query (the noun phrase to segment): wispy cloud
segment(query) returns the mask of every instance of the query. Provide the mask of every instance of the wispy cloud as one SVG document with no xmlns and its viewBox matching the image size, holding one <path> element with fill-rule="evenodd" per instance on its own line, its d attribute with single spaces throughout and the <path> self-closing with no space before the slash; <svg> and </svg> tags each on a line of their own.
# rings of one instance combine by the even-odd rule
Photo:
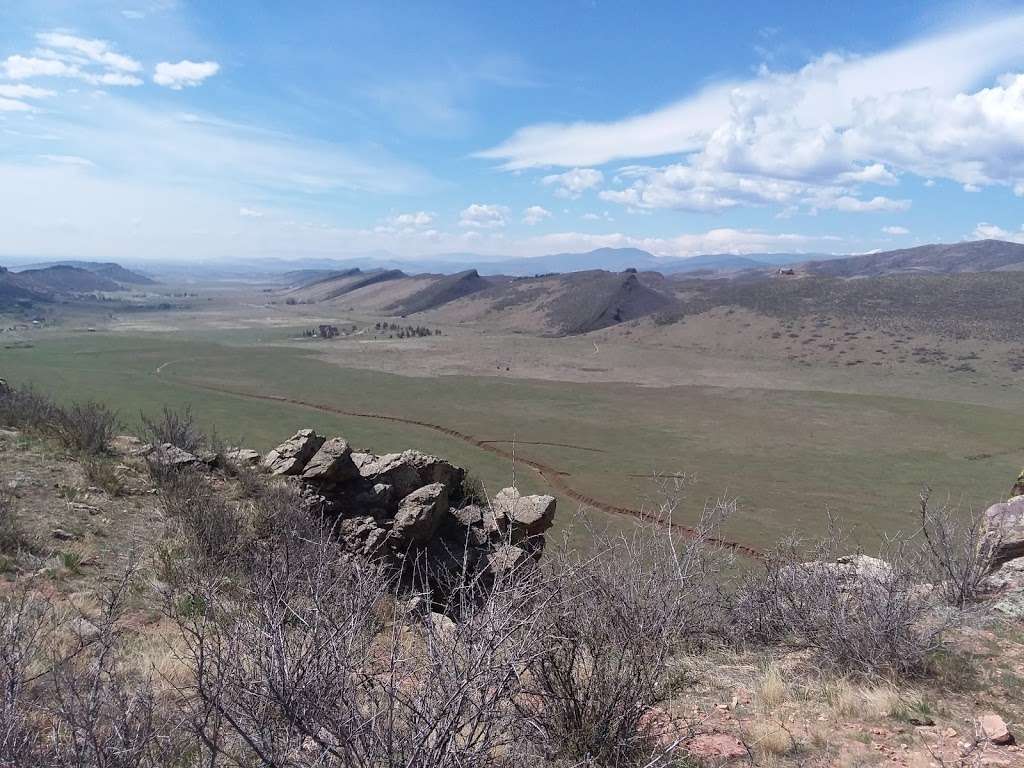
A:
<svg viewBox="0 0 1024 768">
<path fill-rule="evenodd" d="M 628 188 L 603 190 L 602 198 L 636 208 L 676 208 L 713 212 L 743 205 L 775 205 L 857 212 L 904 210 L 910 201 L 860 192 L 863 185 L 898 185 L 900 173 L 953 180 L 972 190 L 995 184 L 1024 189 L 1024 74 L 1011 74 L 986 82 L 993 74 L 1024 63 L 1024 15 L 1018 14 L 924 38 L 890 50 L 864 56 L 828 53 L 795 71 L 777 72 L 765 68 L 751 79 L 714 83 L 673 105 L 613 122 L 543 123 L 523 127 L 499 145 L 479 152 L 477 156 L 500 161 L 505 169 L 598 166 L 621 160 L 677 155 L 684 158 L 667 165 L 627 169 Z"/>
<path fill-rule="evenodd" d="M 142 80 L 134 74 L 142 70 L 141 63 L 129 56 L 117 52 L 112 44 L 106 40 L 80 37 L 62 30 L 37 33 L 36 40 L 41 45 L 28 54 L 11 54 L 0 65 L 0 71 L 10 80 L 24 80 L 34 78 L 72 78 L 94 85 L 121 86 L 141 85 Z"/>
</svg>

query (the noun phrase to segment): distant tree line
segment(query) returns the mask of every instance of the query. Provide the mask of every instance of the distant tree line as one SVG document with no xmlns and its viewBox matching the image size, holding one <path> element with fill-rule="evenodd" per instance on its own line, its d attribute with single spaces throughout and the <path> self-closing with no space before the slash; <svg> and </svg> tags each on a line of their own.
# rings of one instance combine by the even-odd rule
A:
<svg viewBox="0 0 1024 768">
<path fill-rule="evenodd" d="M 438 329 L 433 329 L 423 326 L 413 326 L 409 325 L 403 326 L 394 323 L 380 322 L 376 322 L 374 328 L 377 333 L 388 332 L 388 338 L 399 338 L 428 337 L 434 335 L 441 335 L 442 332 Z"/>
</svg>

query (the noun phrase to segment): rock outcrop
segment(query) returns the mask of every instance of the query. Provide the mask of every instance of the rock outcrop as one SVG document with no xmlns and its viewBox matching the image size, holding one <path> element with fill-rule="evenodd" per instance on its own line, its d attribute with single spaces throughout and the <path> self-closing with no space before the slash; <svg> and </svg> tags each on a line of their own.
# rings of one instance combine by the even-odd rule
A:
<svg viewBox="0 0 1024 768">
<path fill-rule="evenodd" d="M 381 455 L 353 450 L 342 437 L 327 438 L 305 428 L 265 455 L 261 464 L 267 472 L 299 486 L 304 503 L 312 514 L 321 514 L 331 519 L 344 548 L 355 555 L 388 563 L 408 573 L 411 562 L 422 562 L 421 572 L 450 573 L 467 569 L 473 573 L 500 574 L 539 558 L 544 546 L 544 535 L 553 523 L 556 506 L 554 496 L 524 495 L 512 487 L 498 492 L 489 508 L 480 507 L 466 499 L 463 487 L 466 471 L 441 458 L 412 450 Z"/>
<path fill-rule="evenodd" d="M 1024 557 L 1024 495 L 1018 495 L 1005 502 L 994 504 L 985 511 L 985 522 L 989 544 L 993 549 L 993 559 L 996 564 Z"/>
</svg>

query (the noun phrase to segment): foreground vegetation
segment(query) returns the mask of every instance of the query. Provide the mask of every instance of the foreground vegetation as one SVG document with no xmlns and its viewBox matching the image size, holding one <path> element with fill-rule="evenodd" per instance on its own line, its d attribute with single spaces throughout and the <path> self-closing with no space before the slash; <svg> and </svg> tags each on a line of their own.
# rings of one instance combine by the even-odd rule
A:
<svg viewBox="0 0 1024 768">
<path fill-rule="evenodd" d="M 485 581 L 467 573 L 453 573 L 440 591 L 436 573 L 402 584 L 380 563 L 352 558 L 337 543 L 330 520 L 310 515 L 293 486 L 221 460 L 220 469 L 171 471 L 148 463 L 141 451 L 111 455 L 111 436 L 82 448 L 50 424 L 55 402 L 15 387 L 0 395 L 2 422 L 87 461 L 114 462 L 128 495 L 142 503 L 158 491 L 148 529 L 120 567 L 106 567 L 84 600 L 77 584 L 85 559 L 63 558 L 59 572 L 38 569 L 43 554 L 16 497 L 0 497 L 0 517 L 10 534 L 0 539 L 14 567 L 0 594 L 0 765 L 7 766 L 438 766 L 682 766 L 701 758 L 694 746 L 706 723 L 686 706 L 723 656 L 803 657 L 818 671 L 839 713 L 863 706 L 866 693 L 948 680 L 953 637 L 980 597 L 991 554 L 977 526 L 922 496 L 916 524 L 883 545 L 879 559 L 864 557 L 834 522 L 820 541 L 783 541 L 759 564 L 741 563 L 713 542 L 734 504 L 724 501 L 704 507 L 696 535 L 683 539 L 661 525 L 685 499 L 685 481 L 669 480 L 657 516 L 622 533 L 590 529 L 591 552 L 550 544 L 540 562 L 529 561 Z M 736 737 L 746 757 L 760 764 L 790 753 L 802 761 L 816 748 L 829 761 L 828 745 L 806 743 L 771 712 L 784 702 L 789 683 L 773 661 L 764 667 L 753 692 L 762 715 Z M 169 410 L 144 420 L 148 438 L 203 449 L 213 445 L 188 414 Z M 879 706 L 905 719 L 930 717 L 928 704 L 897 697 Z M 63 410 L 85 425 L 112 418 L 104 408 L 87 404 Z"/>
</svg>

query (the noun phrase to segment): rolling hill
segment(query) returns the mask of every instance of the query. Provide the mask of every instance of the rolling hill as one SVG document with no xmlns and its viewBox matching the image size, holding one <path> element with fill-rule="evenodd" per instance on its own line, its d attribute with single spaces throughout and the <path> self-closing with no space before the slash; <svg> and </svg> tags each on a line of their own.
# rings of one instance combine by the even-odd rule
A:
<svg viewBox="0 0 1024 768">
<path fill-rule="evenodd" d="M 953 274 L 959 273 L 1024 270 L 1024 245 L 1011 242 L 990 239 L 950 244 L 931 244 L 905 249 L 853 256 L 823 261 L 813 261 L 800 265 L 801 271 L 811 274 L 838 277 L 869 277 L 905 273 Z"/>
<path fill-rule="evenodd" d="M 43 292 L 49 291 L 65 294 L 90 293 L 99 291 L 112 292 L 123 290 L 120 284 L 109 278 L 92 271 L 71 266 L 58 265 L 39 269 L 28 269 L 17 273 L 16 279 L 22 285 L 32 290 Z"/>
<path fill-rule="evenodd" d="M 476 269 L 472 269 L 453 275 L 444 277 L 406 298 L 386 308 L 404 315 L 413 314 L 435 308 L 464 297 L 490 288 L 492 283 L 480 277 Z"/>
<path fill-rule="evenodd" d="M 151 285 L 157 282 L 151 278 L 138 272 L 127 269 L 115 262 L 97 262 L 74 260 L 67 260 L 26 265 L 18 268 L 20 273 L 43 270 L 58 267 L 70 267 L 91 272 L 101 277 L 126 285 Z"/>
</svg>

